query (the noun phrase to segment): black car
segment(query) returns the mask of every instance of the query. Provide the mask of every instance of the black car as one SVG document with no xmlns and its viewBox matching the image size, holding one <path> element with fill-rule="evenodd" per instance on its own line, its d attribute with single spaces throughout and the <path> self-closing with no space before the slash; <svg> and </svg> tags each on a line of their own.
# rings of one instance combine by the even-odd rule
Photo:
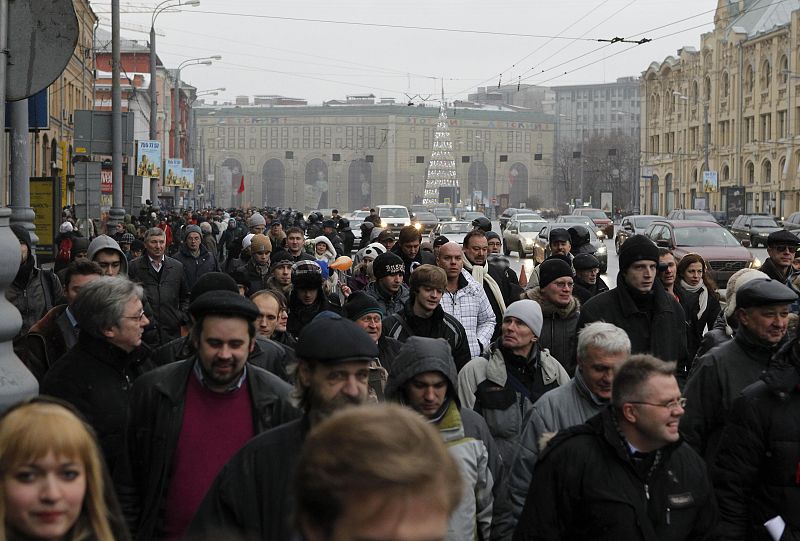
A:
<svg viewBox="0 0 800 541">
<path fill-rule="evenodd" d="M 766 214 L 744 214 L 737 217 L 730 228 L 731 233 L 745 246 L 758 247 L 760 244 L 766 246 L 767 240 L 770 233 L 783 229 L 777 222 L 773 216 Z"/>
<path fill-rule="evenodd" d="M 620 223 L 620 226 L 616 228 L 616 232 L 614 241 L 616 253 L 619 254 L 620 246 L 631 236 L 637 234 L 643 234 L 651 222 L 662 217 L 655 215 L 631 215 L 623 218 Z"/>
</svg>

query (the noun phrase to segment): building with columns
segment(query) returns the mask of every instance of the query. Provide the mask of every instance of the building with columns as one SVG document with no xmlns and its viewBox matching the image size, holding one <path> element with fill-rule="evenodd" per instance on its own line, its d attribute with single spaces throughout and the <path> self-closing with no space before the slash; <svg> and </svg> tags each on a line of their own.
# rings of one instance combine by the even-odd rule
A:
<svg viewBox="0 0 800 541">
<path fill-rule="evenodd" d="M 800 48 L 800 0 L 719 0 L 714 17 L 714 30 L 701 36 L 700 48 L 684 47 L 661 63 L 653 62 L 643 74 L 641 84 L 643 119 L 641 134 L 642 172 L 640 205 L 643 213 L 665 214 L 675 208 L 702 208 L 736 215 L 746 212 L 762 212 L 785 216 L 800 209 L 800 138 Z M 704 170 L 716 174 L 719 188 L 704 183 Z"/>
<path fill-rule="evenodd" d="M 195 133 L 198 151 L 203 161 L 206 201 L 214 206 L 251 205 L 284 206 L 308 210 L 333 207 L 348 211 L 379 204 L 412 204 L 421 202 L 439 107 L 408 106 L 360 97 L 356 102 L 335 101 L 322 106 L 204 105 L 195 108 Z M 504 107 L 478 108 L 459 108 L 457 104 L 448 114 L 463 204 L 489 205 L 494 198 L 498 206 L 518 206 L 532 196 L 538 196 L 545 206 L 552 204 L 554 117 L 540 113 L 514 111 Z M 245 193 L 236 195 L 243 177 Z"/>
</svg>

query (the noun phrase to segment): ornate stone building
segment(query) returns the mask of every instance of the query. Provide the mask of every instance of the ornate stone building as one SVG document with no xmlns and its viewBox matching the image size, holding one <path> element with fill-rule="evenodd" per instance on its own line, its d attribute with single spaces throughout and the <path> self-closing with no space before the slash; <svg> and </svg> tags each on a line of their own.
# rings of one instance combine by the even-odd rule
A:
<svg viewBox="0 0 800 541">
<path fill-rule="evenodd" d="M 719 0 L 714 19 L 714 30 L 701 36 L 701 48 L 685 47 L 660 63 L 653 62 L 642 76 L 641 88 L 643 119 L 641 134 L 642 176 L 640 187 L 642 213 L 665 214 L 675 208 L 703 208 L 735 215 L 745 212 L 764 212 L 783 217 L 800 208 L 800 138 L 800 80 L 799 76 L 800 0 Z M 703 183 L 705 170 L 717 173 L 718 190 Z"/>
<path fill-rule="evenodd" d="M 343 212 L 379 204 L 412 204 L 421 201 L 438 113 L 438 107 L 412 107 L 390 103 L 360 103 L 318 106 L 267 106 L 245 105 L 201 106 L 195 108 L 197 145 L 208 185 L 204 187 L 206 200 L 217 207 L 238 204 L 286 206 L 303 209 L 339 207 Z M 490 204 L 493 197 L 499 206 L 516 206 L 537 194 L 545 205 L 552 203 L 554 117 L 540 113 L 511 111 L 495 107 L 490 110 L 457 108 L 448 110 L 450 133 L 453 141 L 463 204 Z M 243 177 L 245 193 L 236 196 Z"/>
</svg>

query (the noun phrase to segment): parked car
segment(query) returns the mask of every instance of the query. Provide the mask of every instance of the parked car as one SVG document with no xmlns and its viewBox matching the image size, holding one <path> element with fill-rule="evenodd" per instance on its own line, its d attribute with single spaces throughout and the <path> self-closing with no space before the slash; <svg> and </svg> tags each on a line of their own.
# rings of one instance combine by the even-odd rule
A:
<svg viewBox="0 0 800 541">
<path fill-rule="evenodd" d="M 743 246 L 748 246 L 757 247 L 760 245 L 766 246 L 767 240 L 770 233 L 784 229 L 777 222 L 774 217 L 766 214 L 743 214 L 736 218 L 730 228 L 732 235 L 740 241 Z"/>
<path fill-rule="evenodd" d="M 510 219 L 522 220 L 541 219 L 541 215 L 529 209 L 523 208 L 524 209 L 514 208 L 508 208 L 500 215 L 499 220 L 501 231 L 505 228 Z"/>
<path fill-rule="evenodd" d="M 429 235 L 429 239 L 431 243 L 439 236 L 442 235 L 448 238 L 448 240 L 462 244 L 467 233 L 474 229 L 470 222 L 462 221 L 448 221 L 446 222 L 439 222 L 433 229 Z"/>
<path fill-rule="evenodd" d="M 427 211 L 417 211 L 412 218 L 412 223 L 423 235 L 428 234 L 439 222 L 439 220 L 435 214 Z"/>
<path fill-rule="evenodd" d="M 510 255 L 511 251 L 516 251 L 521 259 L 534 254 L 534 248 L 538 234 L 547 221 L 543 219 L 535 220 L 519 220 L 513 219 L 508 222 L 506 227 L 503 232 L 503 251 L 506 256 Z"/>
<path fill-rule="evenodd" d="M 365 210 L 356 210 L 358 211 L 354 211 L 349 215 L 349 219 L 359 219 L 362 221 L 367 217 L 369 216 L 370 212 Z"/>
<path fill-rule="evenodd" d="M 595 230 L 595 232 L 600 240 L 605 240 L 605 233 L 603 228 L 597 226 L 591 218 L 587 216 L 577 215 L 563 215 L 556 218 L 555 223 L 568 224 L 563 227 L 568 228 L 572 225 L 583 225 Z"/>
<path fill-rule="evenodd" d="M 565 223 L 553 223 L 551 222 L 542 227 L 535 241 L 533 260 L 535 265 L 539 264 L 551 255 L 549 240 L 549 235 L 551 230 L 557 228 L 563 228 Z M 601 274 L 607 273 L 608 259 L 607 247 L 597 236 L 594 228 L 588 228 L 591 238 L 590 243 L 594 246 L 596 250 L 594 254 L 600 263 L 600 270 Z"/>
<path fill-rule="evenodd" d="M 611 238 L 614 233 L 614 228 L 612 220 L 607 216 L 605 212 L 600 209 L 583 207 L 579 207 L 574 209 L 572 214 L 578 216 L 586 216 L 590 217 L 598 228 L 602 228 L 606 238 Z"/>
<path fill-rule="evenodd" d="M 718 223 L 717 219 L 713 215 L 706 211 L 690 209 L 675 209 L 668 214 L 666 218 L 668 220 L 691 220 Z"/>
<path fill-rule="evenodd" d="M 684 220 L 669 220 L 661 219 L 652 221 L 644 234 L 659 245 L 671 249 L 677 260 L 690 253 L 697 253 L 705 259 L 710 268 L 710 275 L 720 288 L 726 288 L 728 280 L 733 273 L 744 268 L 760 268 L 761 262 L 726 229 L 716 223 L 706 221 Z"/>
<path fill-rule="evenodd" d="M 619 254 L 620 248 L 627 238 L 636 234 L 643 234 L 651 222 L 662 217 L 655 215 L 632 215 L 623 218 L 619 227 L 616 228 L 615 241 L 614 239 L 616 253 Z"/>
</svg>

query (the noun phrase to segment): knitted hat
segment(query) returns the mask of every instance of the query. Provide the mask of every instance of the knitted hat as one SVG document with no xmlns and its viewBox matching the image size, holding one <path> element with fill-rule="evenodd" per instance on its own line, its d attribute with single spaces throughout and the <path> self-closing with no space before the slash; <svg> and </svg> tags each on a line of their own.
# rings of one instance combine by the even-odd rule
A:
<svg viewBox="0 0 800 541">
<path fill-rule="evenodd" d="M 363 252 L 363 257 L 368 257 L 374 260 L 380 255 L 386 252 L 386 248 L 382 244 L 378 243 L 372 243 L 365 248 Z"/>
<path fill-rule="evenodd" d="M 546 260 L 540 265 L 539 280 L 539 287 L 544 288 L 551 283 L 561 277 L 573 277 L 573 271 L 571 266 L 561 259 L 556 258 Z"/>
<path fill-rule="evenodd" d="M 401 258 L 392 252 L 388 252 L 378 256 L 373 263 L 373 272 L 376 279 L 379 279 L 391 275 L 400 274 L 404 274 L 405 270 L 404 264 Z"/>
<path fill-rule="evenodd" d="M 619 267 L 620 271 L 624 271 L 634 263 L 638 261 L 647 260 L 652 261 L 657 264 L 659 263 L 659 252 L 658 247 L 654 242 L 644 235 L 640 234 L 636 234 L 627 239 L 622 245 L 619 252 Z"/>
<path fill-rule="evenodd" d="M 272 251 L 272 247 L 271 242 L 268 237 L 262 234 L 258 234 L 253 236 L 251 240 L 250 247 L 250 252 L 254 254 L 262 252 L 266 252 L 268 253 Z"/>
<path fill-rule="evenodd" d="M 266 220 L 260 213 L 255 213 L 247 219 L 247 225 L 249 229 L 255 226 L 266 226 Z"/>
<path fill-rule="evenodd" d="M 327 365 L 358 361 L 369 361 L 375 359 L 378 355 L 378 349 L 377 345 L 367 332 L 353 322 L 337 314 L 330 315 L 326 317 L 316 317 L 302 329 L 298 338 L 296 350 L 297 357 L 309 361 L 315 361 Z M 334 336 L 336 340 L 337 347 L 331 348 L 331 340 Z"/>
<path fill-rule="evenodd" d="M 197 233 L 202 239 L 202 232 L 201 228 L 197 225 L 189 225 L 184 228 L 184 238 L 187 238 L 190 233 Z"/>
<path fill-rule="evenodd" d="M 282 250 L 271 254 L 270 265 L 270 272 L 281 266 L 293 266 L 294 262 L 291 255 L 287 252 Z"/>
<path fill-rule="evenodd" d="M 485 233 L 485 238 L 486 236 L 487 240 L 494 238 L 494 239 L 501 240 L 501 239 L 500 235 L 496 232 L 492 231 L 489 231 Z"/>
<path fill-rule="evenodd" d="M 124 233 L 120 239 L 120 244 L 132 244 L 135 239 L 134 235 L 130 233 Z"/>
<path fill-rule="evenodd" d="M 238 287 L 236 281 L 230 275 L 220 272 L 207 272 L 198 278 L 190 291 L 190 302 L 198 298 L 203 294 L 209 291 L 223 291 L 221 290 L 231 291 L 237 294 L 239 293 Z"/>
<path fill-rule="evenodd" d="M 31 241 L 30 234 L 26 228 L 22 225 L 18 223 L 15 223 L 10 225 L 12 231 L 18 239 L 21 242 L 26 244 L 30 251 L 31 245 Z"/>
<path fill-rule="evenodd" d="M 383 309 L 373 297 L 363 292 L 354 292 L 349 297 L 343 308 L 345 317 L 353 321 L 357 320 L 363 316 L 372 313 L 376 313 L 382 316 L 384 315 Z"/>
<path fill-rule="evenodd" d="M 323 281 L 322 274 L 322 270 L 319 264 L 314 261 L 303 260 L 295 263 L 292 268 L 292 276 L 291 280 L 294 287 L 300 289 L 316 289 L 321 287 Z"/>
<path fill-rule="evenodd" d="M 537 337 L 540 335 L 543 323 L 543 315 L 540 305 L 535 301 L 527 299 L 523 299 L 514 302 L 508 306 L 502 318 L 514 317 L 525 323 Z"/>
<path fill-rule="evenodd" d="M 73 231 L 73 225 L 69 221 L 65 221 L 60 225 L 59 230 L 60 233 L 68 233 Z"/>
</svg>

